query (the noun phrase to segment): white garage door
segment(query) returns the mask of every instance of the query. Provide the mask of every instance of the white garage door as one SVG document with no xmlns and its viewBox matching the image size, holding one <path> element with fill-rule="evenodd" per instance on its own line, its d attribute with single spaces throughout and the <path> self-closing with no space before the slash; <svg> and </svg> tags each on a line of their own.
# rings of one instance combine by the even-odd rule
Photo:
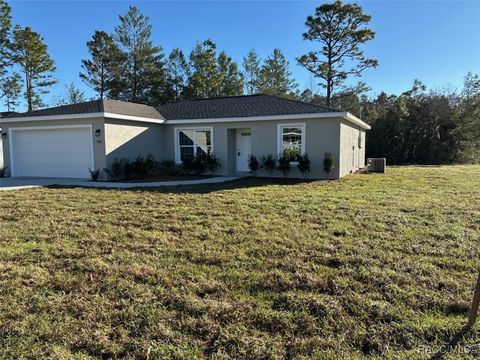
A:
<svg viewBox="0 0 480 360">
<path fill-rule="evenodd" d="M 12 167 L 11 165 L 12 175 L 18 177 L 24 176 L 28 177 L 54 177 L 77 178 L 90 178 L 88 168 L 93 169 L 93 161 L 92 130 L 90 125 L 79 125 L 81 126 L 49 127 L 40 127 L 16 129 L 12 128 L 11 135 Z"/>
</svg>

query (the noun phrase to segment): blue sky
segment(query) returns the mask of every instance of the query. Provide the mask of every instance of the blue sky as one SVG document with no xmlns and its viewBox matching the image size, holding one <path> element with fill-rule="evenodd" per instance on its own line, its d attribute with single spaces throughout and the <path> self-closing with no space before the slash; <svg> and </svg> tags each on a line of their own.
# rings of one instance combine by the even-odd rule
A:
<svg viewBox="0 0 480 360">
<path fill-rule="evenodd" d="M 73 82 L 90 96 L 95 95 L 78 77 L 81 59 L 87 57 L 86 44 L 96 29 L 112 32 L 120 14 L 124 14 L 130 4 L 138 6 L 143 13 L 150 17 L 153 28 L 153 42 L 162 46 L 167 53 L 177 46 L 188 53 L 196 42 L 209 38 L 216 42 L 219 50 L 224 50 L 240 63 L 244 55 L 253 47 L 264 59 L 276 46 L 285 53 L 301 90 L 316 82 L 307 71 L 296 64 L 295 58 L 317 45 L 302 40 L 305 20 L 321 2 L 315 1 L 132 1 L 10 1 L 14 23 L 31 27 L 43 36 L 56 63 L 57 69 L 55 76 L 59 81 L 52 89 L 47 101 L 63 92 L 67 83 Z M 371 26 L 376 32 L 376 38 L 364 48 L 366 55 L 379 59 L 379 68 L 367 71 L 362 78 L 372 88 L 371 96 L 383 91 L 397 94 L 409 88 L 416 77 L 421 80 L 430 88 L 446 87 L 461 88 L 463 76 L 469 71 L 480 73 L 480 1 L 359 1 L 364 10 L 372 16 Z"/>
</svg>

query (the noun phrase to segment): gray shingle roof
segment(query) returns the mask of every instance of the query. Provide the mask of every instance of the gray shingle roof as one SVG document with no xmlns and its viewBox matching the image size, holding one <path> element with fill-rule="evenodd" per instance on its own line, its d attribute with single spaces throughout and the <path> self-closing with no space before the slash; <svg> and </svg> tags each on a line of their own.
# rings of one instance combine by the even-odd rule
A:
<svg viewBox="0 0 480 360">
<path fill-rule="evenodd" d="M 266 95 L 252 95 L 248 96 L 238 96 L 218 98 L 184 101 L 163 105 L 157 108 L 162 115 L 168 120 L 193 119 L 228 118 L 281 115 L 308 114 L 315 113 L 336 112 L 337 110 L 325 107 L 279 97 Z"/>
<path fill-rule="evenodd" d="M 64 115 L 81 114 L 85 114 L 103 112 L 143 117 L 155 119 L 164 119 L 160 113 L 153 107 L 141 104 L 127 102 L 115 100 L 96 100 L 77 104 L 67 105 L 37 110 L 31 112 L 15 113 L 6 116 L 10 118 L 40 116 Z"/>
<path fill-rule="evenodd" d="M 77 104 L 54 107 L 30 112 L 8 114 L 6 118 L 61 115 L 83 114 L 103 112 L 143 117 L 155 119 L 177 120 L 186 119 L 209 119 L 228 118 L 304 114 L 336 112 L 336 110 L 326 107 L 268 95 L 251 95 L 182 101 L 163 105 L 155 108 L 150 106 L 114 100 L 96 100 Z"/>
</svg>

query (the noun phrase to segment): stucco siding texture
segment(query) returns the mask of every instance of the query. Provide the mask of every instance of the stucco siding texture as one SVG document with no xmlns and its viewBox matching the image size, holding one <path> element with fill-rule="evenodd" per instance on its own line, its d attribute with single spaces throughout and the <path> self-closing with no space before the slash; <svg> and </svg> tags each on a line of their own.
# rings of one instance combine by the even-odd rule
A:
<svg viewBox="0 0 480 360">
<path fill-rule="evenodd" d="M 96 130 L 100 130 L 102 135 L 104 132 L 104 118 L 94 118 L 92 119 L 71 119 L 63 121 L 56 120 L 42 121 L 26 121 L 3 123 L 1 125 L 2 129 L 9 134 L 3 141 L 3 161 L 5 166 L 7 166 L 7 176 L 10 176 L 11 165 L 10 162 L 10 133 L 9 129 L 33 127 L 49 127 L 47 126 L 59 127 L 73 125 L 80 125 L 87 124 L 92 125 L 93 151 L 94 163 L 95 169 L 102 169 L 106 167 L 105 147 L 104 146 L 103 136 L 97 137 L 94 135 Z"/>
<path fill-rule="evenodd" d="M 144 123 L 133 121 L 109 119 L 105 119 L 105 150 L 107 167 L 109 167 L 115 159 L 127 158 L 132 161 L 136 159 L 139 155 L 145 157 L 149 154 L 153 155 L 158 160 L 162 160 L 164 151 L 162 142 L 165 126 L 158 124 Z"/>
<path fill-rule="evenodd" d="M 231 143 L 236 141 L 235 129 L 251 129 L 251 152 L 260 160 L 263 156 L 270 155 L 277 156 L 278 124 L 305 124 L 305 150 L 311 161 L 311 172 L 307 178 L 324 178 L 323 163 L 325 152 L 331 152 L 338 162 L 340 151 L 340 118 L 320 118 L 318 119 L 302 119 L 279 121 L 252 121 L 224 123 L 184 124 L 166 125 L 163 139 L 165 152 L 164 159 L 175 159 L 175 129 L 202 128 L 213 128 L 213 151 L 218 158 L 221 166 L 217 173 L 221 175 L 232 175 L 236 173 L 236 145 Z M 292 166 L 289 177 L 302 177 L 296 166 Z M 339 172 L 338 166 L 329 177 L 338 178 Z M 279 171 L 275 171 L 271 176 L 282 177 L 284 175 Z M 266 171 L 260 170 L 258 176 L 270 176 Z"/>
<path fill-rule="evenodd" d="M 345 121 L 341 121 L 340 142 L 340 162 L 339 166 L 340 172 L 340 177 L 356 171 L 365 166 L 365 130 L 355 125 L 353 125 Z"/>
</svg>

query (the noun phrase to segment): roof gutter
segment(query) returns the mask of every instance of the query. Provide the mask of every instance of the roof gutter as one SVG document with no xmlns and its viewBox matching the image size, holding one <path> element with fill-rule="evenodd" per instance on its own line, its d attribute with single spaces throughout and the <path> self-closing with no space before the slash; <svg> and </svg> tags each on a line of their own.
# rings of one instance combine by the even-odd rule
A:
<svg viewBox="0 0 480 360">
<path fill-rule="evenodd" d="M 166 120 L 165 125 L 186 124 L 203 124 L 208 123 L 243 122 L 253 121 L 294 120 L 328 118 L 342 118 L 367 130 L 371 128 L 369 125 L 353 115 L 347 112 L 332 112 L 328 113 L 313 113 L 305 114 L 283 115 L 262 116 L 246 117 L 222 118 L 189 119 Z"/>
</svg>

